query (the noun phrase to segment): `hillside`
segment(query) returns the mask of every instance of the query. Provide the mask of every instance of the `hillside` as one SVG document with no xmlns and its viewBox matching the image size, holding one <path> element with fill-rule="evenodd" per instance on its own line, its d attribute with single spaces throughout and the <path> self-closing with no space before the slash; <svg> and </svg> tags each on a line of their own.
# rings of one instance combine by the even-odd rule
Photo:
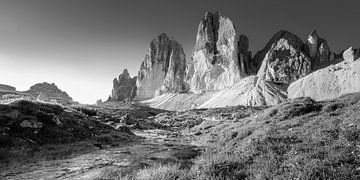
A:
<svg viewBox="0 0 360 180">
<path fill-rule="evenodd" d="M 188 169 L 184 169 L 174 163 L 142 170 L 134 174 L 133 179 L 243 179 L 359 179 L 360 155 L 359 143 L 360 131 L 359 113 L 360 107 L 360 94 L 351 94 L 334 100 L 323 102 L 316 102 L 309 98 L 301 98 L 288 101 L 273 107 L 268 108 L 260 112 L 256 111 L 251 115 L 244 118 L 224 119 L 218 119 L 208 120 L 193 128 L 183 131 L 188 134 L 197 142 L 207 146 L 204 153 L 195 159 Z M 216 111 L 214 115 L 220 112 Z"/>
</svg>

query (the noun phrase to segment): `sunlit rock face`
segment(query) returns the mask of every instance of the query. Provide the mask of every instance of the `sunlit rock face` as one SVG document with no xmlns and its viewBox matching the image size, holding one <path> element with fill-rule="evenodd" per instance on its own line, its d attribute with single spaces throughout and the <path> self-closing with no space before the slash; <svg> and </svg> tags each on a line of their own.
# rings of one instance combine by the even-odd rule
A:
<svg viewBox="0 0 360 180">
<path fill-rule="evenodd" d="M 275 34 L 266 47 L 255 56 L 256 62 L 261 65 L 259 70 L 257 74 L 259 78 L 266 81 L 270 81 L 283 84 L 289 84 L 303 76 L 308 75 L 311 71 L 311 61 L 310 59 L 303 50 L 304 48 L 304 43 L 295 35 L 289 32 L 282 30 Z"/>
<path fill-rule="evenodd" d="M 331 65 L 327 67 L 314 72 L 294 82 L 289 86 L 288 90 L 288 96 L 292 99 L 300 97 L 310 97 L 315 100 L 319 101 L 333 99 L 345 94 L 359 92 L 360 90 L 360 59 L 355 59 L 351 52 L 351 48 L 344 52 L 344 61 L 334 65 Z"/>
<path fill-rule="evenodd" d="M 136 85 L 137 86 L 136 95 L 135 99 L 140 100 L 152 98 L 156 96 L 165 93 L 179 93 L 187 91 L 186 85 L 184 81 L 186 65 L 186 61 L 184 51 L 181 45 L 171 37 L 164 33 L 162 33 L 156 37 L 151 41 L 149 51 L 141 65 L 140 69 L 138 73 Z"/>
<path fill-rule="evenodd" d="M 334 54 L 335 53 L 331 52 L 330 48 L 327 43 L 327 41 L 322 38 L 318 35 L 317 31 L 313 31 L 308 37 L 306 43 L 306 50 L 312 62 L 312 70 L 315 70 L 323 68 L 329 65 L 333 62 L 334 58 Z"/>
<path fill-rule="evenodd" d="M 124 69 L 123 73 L 119 75 L 119 77 L 114 79 L 113 82 L 113 86 L 111 98 L 113 100 L 118 100 L 133 99 L 135 95 L 134 93 L 134 89 L 136 89 L 136 81 L 137 77 L 136 76 L 132 78 L 131 77 L 127 69 Z"/>
<path fill-rule="evenodd" d="M 217 91 L 234 85 L 241 80 L 239 66 L 236 32 L 232 21 L 218 12 L 214 13 L 207 12 L 199 25 L 196 39 L 196 43 L 192 57 L 189 61 L 187 67 L 187 74 L 186 81 L 188 82 L 191 92 L 200 93 L 211 91 Z"/>
<path fill-rule="evenodd" d="M 73 99 L 65 92 L 61 90 L 53 83 L 49 84 L 51 83 L 43 82 L 45 83 L 39 83 L 32 86 L 30 88 L 27 92 L 26 90 L 25 93 L 28 93 L 35 97 L 37 97 L 37 100 L 46 101 L 67 102 L 73 102 Z"/>
</svg>

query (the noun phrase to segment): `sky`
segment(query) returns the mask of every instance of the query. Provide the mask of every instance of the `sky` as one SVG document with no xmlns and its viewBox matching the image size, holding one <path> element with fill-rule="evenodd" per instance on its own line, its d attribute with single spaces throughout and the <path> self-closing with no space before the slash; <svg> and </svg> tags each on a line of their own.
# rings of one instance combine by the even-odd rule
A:
<svg viewBox="0 0 360 180">
<path fill-rule="evenodd" d="M 225 16 L 229 17 L 235 25 L 238 34 L 244 34 L 250 38 L 250 48 L 254 53 L 263 48 L 273 35 L 281 29 L 287 30 L 296 34 L 305 41 L 312 30 L 316 29 L 319 35 L 327 40 L 331 49 L 337 53 L 351 46 L 356 48 L 360 46 L 359 0 L 220 0 L 96 0 L 0 0 L 0 84 L 7 84 L 15 87 L 19 90 L 27 90 L 31 85 L 41 82 L 55 83 L 59 88 L 65 91 L 76 101 L 83 103 L 94 103 L 98 99 L 106 100 L 112 90 L 112 80 L 116 77 L 126 68 L 132 76 L 136 75 L 141 63 L 146 55 L 150 42 L 155 36 L 163 32 L 172 36 L 183 45 L 187 59 L 191 58 L 191 53 L 195 43 L 198 25 L 206 11 L 219 11 Z"/>
</svg>

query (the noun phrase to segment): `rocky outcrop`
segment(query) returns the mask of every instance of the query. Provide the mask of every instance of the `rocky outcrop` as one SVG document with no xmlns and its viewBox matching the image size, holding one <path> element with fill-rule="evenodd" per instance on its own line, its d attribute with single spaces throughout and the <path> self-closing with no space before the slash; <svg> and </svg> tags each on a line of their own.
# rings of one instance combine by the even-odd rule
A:
<svg viewBox="0 0 360 180">
<path fill-rule="evenodd" d="M 310 97 L 315 100 L 324 100 L 336 98 L 340 96 L 345 94 L 350 93 L 360 92 L 360 58 L 354 61 L 352 55 L 349 58 L 347 55 L 348 53 L 344 53 L 345 61 L 339 63 L 335 65 L 331 65 L 323 69 L 314 72 L 305 77 L 304 77 L 293 83 L 288 87 L 288 94 L 289 98 L 306 97 Z M 348 54 L 352 54 L 350 49 Z"/>
<path fill-rule="evenodd" d="M 331 51 L 329 46 L 328 45 L 326 40 L 318 36 L 317 31 L 313 31 L 308 37 L 307 41 L 306 42 L 306 50 L 312 62 L 312 70 L 315 70 L 320 69 L 327 66 L 331 64 L 334 59 L 334 53 L 332 52 Z"/>
<path fill-rule="evenodd" d="M 186 79 L 189 84 L 190 91 L 196 93 L 200 93 L 212 91 L 217 91 L 235 85 L 241 78 L 239 70 L 238 53 L 236 38 L 236 32 L 232 21 L 218 12 L 214 13 L 207 12 L 199 25 L 196 39 L 196 43 L 192 57 L 187 66 L 187 75 Z"/>
<path fill-rule="evenodd" d="M 2 84 L 0 84 L 0 91 L 16 91 L 16 88 L 8 85 Z"/>
<path fill-rule="evenodd" d="M 134 91 L 136 91 L 136 81 L 137 77 L 136 76 L 132 78 L 131 77 L 127 70 L 128 69 L 124 69 L 122 74 L 119 75 L 119 77 L 114 79 L 113 82 L 113 86 L 111 99 L 113 100 L 117 100 L 119 101 L 127 99 L 133 99 L 135 96 Z"/>
<path fill-rule="evenodd" d="M 175 93 L 180 92 L 184 92 L 188 90 L 184 81 L 186 65 L 186 61 L 184 52 L 182 46 L 176 41 L 171 37 L 164 33 L 162 33 L 151 41 L 149 51 L 141 65 L 140 69 L 138 73 L 136 85 L 137 86 L 136 95 L 136 99 L 139 100 L 152 98 L 156 95 L 160 95 L 164 93 L 171 92 Z"/>
<path fill-rule="evenodd" d="M 255 70 L 251 63 L 251 57 L 252 59 L 251 51 L 249 51 L 249 39 L 245 35 L 241 35 L 239 36 L 238 45 L 238 57 L 239 61 L 240 75 L 241 77 L 245 77 L 250 74 L 254 72 Z"/>
<path fill-rule="evenodd" d="M 311 71 L 311 61 L 308 57 L 304 51 L 304 44 L 300 38 L 293 34 L 289 32 L 281 30 L 273 36 L 273 37 L 263 50 L 257 53 L 254 58 L 255 67 L 259 66 L 260 68 L 257 74 L 258 77 L 263 80 L 268 81 L 284 84 L 289 84 L 294 81 L 310 73 Z M 261 64 L 261 66 L 258 65 Z"/>
<path fill-rule="evenodd" d="M 360 57 L 360 49 L 355 49 L 352 47 L 348 48 L 348 49 L 344 51 L 342 56 L 344 60 L 351 63 L 352 62 Z"/>
<path fill-rule="evenodd" d="M 61 90 L 53 83 L 49 84 L 51 83 L 43 82 L 45 83 L 39 83 L 32 86 L 30 88 L 27 92 L 26 90 L 25 93 L 28 93 L 35 97 L 37 97 L 37 100 L 48 102 L 70 103 L 74 100 L 65 92 Z"/>
</svg>

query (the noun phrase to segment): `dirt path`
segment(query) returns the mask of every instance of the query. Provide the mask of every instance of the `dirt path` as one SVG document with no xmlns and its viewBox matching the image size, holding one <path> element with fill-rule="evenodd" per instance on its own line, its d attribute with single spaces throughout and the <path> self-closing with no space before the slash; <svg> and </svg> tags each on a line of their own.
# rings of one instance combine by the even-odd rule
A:
<svg viewBox="0 0 360 180">
<path fill-rule="evenodd" d="M 97 151 L 72 158 L 63 160 L 45 161 L 25 165 L 14 170 L 10 170 L 0 173 L 0 179 L 100 179 L 112 179 L 126 175 L 138 169 L 150 166 L 157 163 L 176 162 L 183 162 L 196 156 L 200 148 L 189 145 L 191 144 L 177 135 L 179 134 L 173 132 L 161 130 L 146 130 L 135 132 L 138 135 L 144 137 L 143 139 L 128 145 L 111 148 Z"/>
</svg>

